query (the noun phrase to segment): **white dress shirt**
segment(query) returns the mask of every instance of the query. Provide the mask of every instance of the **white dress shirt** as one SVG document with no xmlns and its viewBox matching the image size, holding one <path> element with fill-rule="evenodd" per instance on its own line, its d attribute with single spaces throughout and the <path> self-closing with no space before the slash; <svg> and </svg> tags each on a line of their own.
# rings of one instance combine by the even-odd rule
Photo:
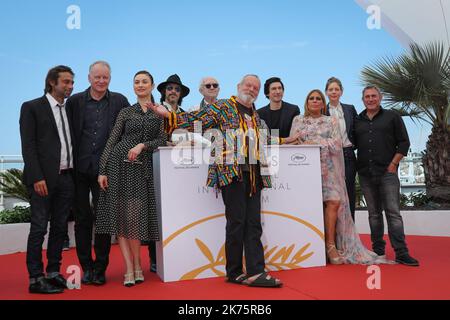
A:
<svg viewBox="0 0 450 320">
<path fill-rule="evenodd" d="M 47 93 L 46 96 L 50 104 L 56 123 L 61 144 L 60 170 L 64 170 L 69 168 L 73 168 L 73 160 L 72 145 L 71 140 L 70 129 L 65 107 L 65 102 L 62 106 L 63 119 L 61 119 L 59 107 L 58 106 L 59 104 L 53 96 L 49 93 Z M 67 163 L 67 150 L 63 132 L 62 121 L 64 121 L 65 126 L 66 130 L 66 134 L 69 146 L 70 158 L 70 164 Z"/>
<path fill-rule="evenodd" d="M 333 117 L 337 118 L 339 124 L 342 142 L 344 147 L 351 147 L 352 145 L 348 137 L 346 129 L 346 125 L 345 121 L 344 114 L 341 104 L 340 103 L 336 106 L 332 106 L 331 104 L 329 105 L 330 115 Z"/>
<path fill-rule="evenodd" d="M 181 111 L 181 109 L 179 105 L 176 111 L 175 111 L 171 105 L 165 101 L 164 101 L 162 105 L 170 112 L 180 113 Z"/>
</svg>

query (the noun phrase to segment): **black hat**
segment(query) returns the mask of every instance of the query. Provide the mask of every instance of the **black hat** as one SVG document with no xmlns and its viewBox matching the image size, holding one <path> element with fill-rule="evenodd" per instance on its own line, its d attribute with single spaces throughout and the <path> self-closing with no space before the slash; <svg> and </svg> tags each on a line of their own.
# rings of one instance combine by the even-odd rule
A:
<svg viewBox="0 0 450 320">
<path fill-rule="evenodd" d="M 181 98 L 182 98 L 188 95 L 190 91 L 190 89 L 182 84 L 182 83 L 179 76 L 176 74 L 172 74 L 174 75 L 169 76 L 166 81 L 161 83 L 157 86 L 157 90 L 162 94 L 166 94 L 165 93 L 164 91 L 166 86 L 170 83 L 172 83 L 180 85 L 181 89 Z"/>
</svg>

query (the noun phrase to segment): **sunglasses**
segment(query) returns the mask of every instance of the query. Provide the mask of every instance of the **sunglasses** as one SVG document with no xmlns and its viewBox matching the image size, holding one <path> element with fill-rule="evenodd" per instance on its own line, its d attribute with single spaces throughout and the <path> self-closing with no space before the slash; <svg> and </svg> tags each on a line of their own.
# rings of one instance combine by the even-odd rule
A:
<svg viewBox="0 0 450 320">
<path fill-rule="evenodd" d="M 219 87 L 219 84 L 217 83 L 213 83 L 211 84 L 205 84 L 204 86 L 208 89 L 214 88 L 215 89 Z"/>
<path fill-rule="evenodd" d="M 311 101 L 317 100 L 315 101 L 322 101 L 322 98 L 321 97 L 317 97 L 316 95 L 316 97 L 312 96 L 307 99 Z"/>
<path fill-rule="evenodd" d="M 178 86 L 174 87 L 176 86 L 168 86 L 167 85 L 166 90 L 169 91 L 175 90 L 177 92 L 181 92 L 181 88 Z"/>
</svg>

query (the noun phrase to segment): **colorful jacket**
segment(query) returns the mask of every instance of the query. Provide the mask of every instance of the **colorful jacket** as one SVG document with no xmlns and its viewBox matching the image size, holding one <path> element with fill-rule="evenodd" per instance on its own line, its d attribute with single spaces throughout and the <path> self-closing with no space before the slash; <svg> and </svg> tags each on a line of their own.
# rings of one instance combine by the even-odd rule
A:
<svg viewBox="0 0 450 320">
<path fill-rule="evenodd" d="M 222 136 L 224 144 L 221 155 L 215 155 L 213 147 L 211 151 L 211 156 L 215 159 L 214 163 L 209 165 L 207 181 L 207 186 L 219 188 L 227 185 L 231 183 L 235 177 L 242 179 L 242 174 L 239 161 L 246 153 L 249 147 L 245 141 L 247 139 L 240 139 L 239 134 L 246 133 L 248 129 L 246 123 L 238 111 L 236 97 L 233 96 L 229 99 L 220 100 L 215 104 L 209 105 L 200 110 L 188 113 L 171 113 L 169 117 L 166 121 L 166 129 L 170 134 L 176 129 L 185 129 L 190 131 L 194 131 L 194 122 L 201 121 L 202 130 L 213 129 L 218 129 Z M 260 144 L 273 143 L 279 139 L 264 138 L 260 133 L 260 129 L 267 129 L 264 133 L 268 132 L 267 127 L 261 120 L 256 112 L 253 112 L 252 120 L 258 142 L 252 145 L 256 146 L 251 150 L 261 166 L 266 166 L 267 162 L 264 148 L 261 149 Z M 271 188 L 271 183 L 270 176 L 261 174 L 263 188 Z M 254 176 L 254 172 L 251 173 L 255 182 Z"/>
</svg>

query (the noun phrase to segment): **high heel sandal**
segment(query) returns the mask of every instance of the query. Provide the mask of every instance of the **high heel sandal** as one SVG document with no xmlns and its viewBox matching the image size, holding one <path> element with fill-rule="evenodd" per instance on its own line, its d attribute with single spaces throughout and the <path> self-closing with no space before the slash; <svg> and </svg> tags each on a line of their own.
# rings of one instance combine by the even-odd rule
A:
<svg viewBox="0 0 450 320">
<path fill-rule="evenodd" d="M 327 245 L 326 243 L 327 252 L 326 250 L 328 260 L 330 263 L 331 264 L 337 265 L 345 263 L 343 261 L 343 260 L 339 254 L 339 253 L 335 245 L 333 244 L 328 243 Z M 332 253 L 334 251 L 337 256 L 338 257 L 330 257 L 330 253 Z"/>
<path fill-rule="evenodd" d="M 123 285 L 127 287 L 130 287 L 135 285 L 135 282 L 134 273 L 128 273 L 124 275 L 124 281 Z"/>
<path fill-rule="evenodd" d="M 134 279 L 136 284 L 138 284 L 144 282 L 143 270 L 134 270 Z"/>
</svg>

